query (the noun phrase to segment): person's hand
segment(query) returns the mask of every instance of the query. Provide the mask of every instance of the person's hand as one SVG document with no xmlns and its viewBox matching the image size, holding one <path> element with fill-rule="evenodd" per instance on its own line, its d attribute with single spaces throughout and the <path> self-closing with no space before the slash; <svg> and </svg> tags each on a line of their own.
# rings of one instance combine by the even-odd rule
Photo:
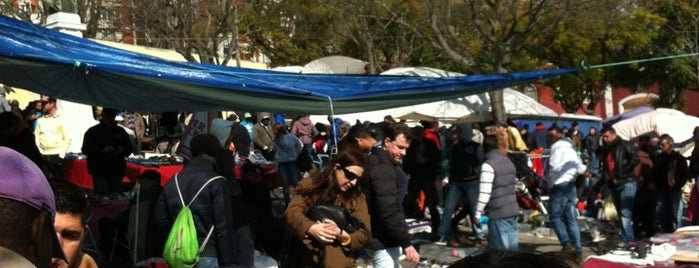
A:
<svg viewBox="0 0 699 268">
<path fill-rule="evenodd" d="M 418 263 L 420 260 L 420 256 L 416 249 L 412 246 L 408 246 L 410 247 L 405 248 L 406 261 L 413 263 Z"/>
<path fill-rule="evenodd" d="M 307 232 L 311 237 L 320 242 L 325 244 L 329 244 L 333 242 L 336 238 L 338 231 L 333 231 L 332 228 L 326 228 L 327 223 L 317 222 L 311 226 Z"/>
<path fill-rule="evenodd" d="M 52 258 L 51 267 L 54 268 L 66 268 L 68 267 L 68 263 L 65 260 L 57 258 Z"/>
<path fill-rule="evenodd" d="M 341 233 L 341 228 L 339 228 L 335 222 L 331 220 L 327 219 L 323 222 L 324 224 L 324 228 L 330 230 L 328 231 L 334 232 L 336 237 L 340 237 Z"/>
</svg>

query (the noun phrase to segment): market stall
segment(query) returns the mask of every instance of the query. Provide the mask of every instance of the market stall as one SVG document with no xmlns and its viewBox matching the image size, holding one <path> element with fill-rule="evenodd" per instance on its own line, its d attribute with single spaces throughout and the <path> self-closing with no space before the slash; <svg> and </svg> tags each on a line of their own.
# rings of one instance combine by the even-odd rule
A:
<svg viewBox="0 0 699 268">
<path fill-rule="evenodd" d="M 156 161 L 146 161 L 128 160 L 126 168 L 126 174 L 121 181 L 126 184 L 132 184 L 136 182 L 142 173 L 146 170 L 154 170 L 161 174 L 161 185 L 163 185 L 173 176 L 178 172 L 182 170 L 183 166 L 182 162 Z M 67 180 L 75 184 L 84 188 L 93 189 L 93 180 L 91 175 L 89 174 L 87 166 L 87 160 L 83 157 L 68 155 L 64 161 L 64 175 Z"/>
</svg>

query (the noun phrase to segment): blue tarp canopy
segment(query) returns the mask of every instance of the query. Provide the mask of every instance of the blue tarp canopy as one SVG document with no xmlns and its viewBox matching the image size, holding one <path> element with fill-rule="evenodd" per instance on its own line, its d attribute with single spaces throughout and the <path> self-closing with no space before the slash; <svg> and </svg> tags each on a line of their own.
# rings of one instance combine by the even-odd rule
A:
<svg viewBox="0 0 699 268">
<path fill-rule="evenodd" d="M 375 75 L 298 74 L 230 67 L 206 64 L 174 62 L 105 46 L 89 40 L 68 35 L 0 15 L 0 83 L 75 102 L 108 107 L 145 111 L 212 111 L 232 109 L 309 114 L 330 114 L 330 98 L 336 113 L 340 114 L 391 108 L 466 96 L 549 77 L 579 71 L 575 68 L 501 74 L 477 75 L 441 78 Z"/>
<path fill-rule="evenodd" d="M 604 125 L 612 125 L 618 122 L 629 119 L 642 114 L 655 111 L 656 110 L 648 107 L 639 107 L 629 111 L 604 119 L 601 123 Z"/>
</svg>

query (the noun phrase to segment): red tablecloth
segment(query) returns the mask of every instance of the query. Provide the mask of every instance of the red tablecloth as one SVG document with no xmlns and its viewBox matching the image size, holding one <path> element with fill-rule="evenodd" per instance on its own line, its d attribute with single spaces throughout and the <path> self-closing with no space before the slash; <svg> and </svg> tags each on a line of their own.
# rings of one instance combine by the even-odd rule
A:
<svg viewBox="0 0 699 268">
<path fill-rule="evenodd" d="M 85 188 L 93 189 L 93 183 L 92 176 L 88 173 L 87 166 L 87 161 L 84 159 L 70 159 L 66 158 L 64 162 L 64 176 L 71 182 Z M 161 175 L 161 185 L 164 185 L 173 175 L 182 170 L 183 166 L 181 165 L 146 166 L 131 163 L 127 163 L 126 174 L 123 179 L 123 183 L 134 183 L 144 171 L 150 169 L 158 171 Z"/>
<path fill-rule="evenodd" d="M 281 187 L 281 183 L 276 163 L 272 165 L 263 165 L 259 166 L 263 177 L 263 182 L 269 190 L 279 187 Z M 237 179 L 241 179 L 242 169 L 242 165 L 236 165 L 234 169 L 235 175 Z"/>
<path fill-rule="evenodd" d="M 164 186 L 170 178 L 183 169 L 183 165 L 172 165 L 150 166 L 144 166 L 136 164 L 131 163 L 127 163 L 126 176 L 124 176 L 134 183 L 145 170 L 155 170 L 161 174 L 161 186 Z"/>
</svg>

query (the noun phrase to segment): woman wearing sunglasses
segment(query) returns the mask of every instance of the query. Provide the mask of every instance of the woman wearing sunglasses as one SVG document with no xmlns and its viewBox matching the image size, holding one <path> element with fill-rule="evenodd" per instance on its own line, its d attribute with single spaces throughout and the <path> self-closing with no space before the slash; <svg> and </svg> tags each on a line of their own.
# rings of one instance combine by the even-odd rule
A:
<svg viewBox="0 0 699 268">
<path fill-rule="evenodd" d="M 290 260 L 293 267 L 355 267 L 354 262 L 355 251 L 363 247 L 365 243 L 370 237 L 370 220 L 366 200 L 364 195 L 358 186 L 364 171 L 365 157 L 363 153 L 355 150 L 349 150 L 338 153 L 322 170 L 313 172 L 310 176 L 300 182 L 295 194 L 287 208 L 285 215 L 292 230 L 301 240 L 302 246 L 292 247 L 296 252 L 290 253 Z M 362 227 L 351 233 L 341 229 L 336 223 L 330 220 L 320 221 L 313 221 L 306 216 L 309 209 L 317 205 L 327 205 L 341 207 L 345 209 L 362 223 Z M 319 259 L 319 250 L 324 252 Z"/>
</svg>

